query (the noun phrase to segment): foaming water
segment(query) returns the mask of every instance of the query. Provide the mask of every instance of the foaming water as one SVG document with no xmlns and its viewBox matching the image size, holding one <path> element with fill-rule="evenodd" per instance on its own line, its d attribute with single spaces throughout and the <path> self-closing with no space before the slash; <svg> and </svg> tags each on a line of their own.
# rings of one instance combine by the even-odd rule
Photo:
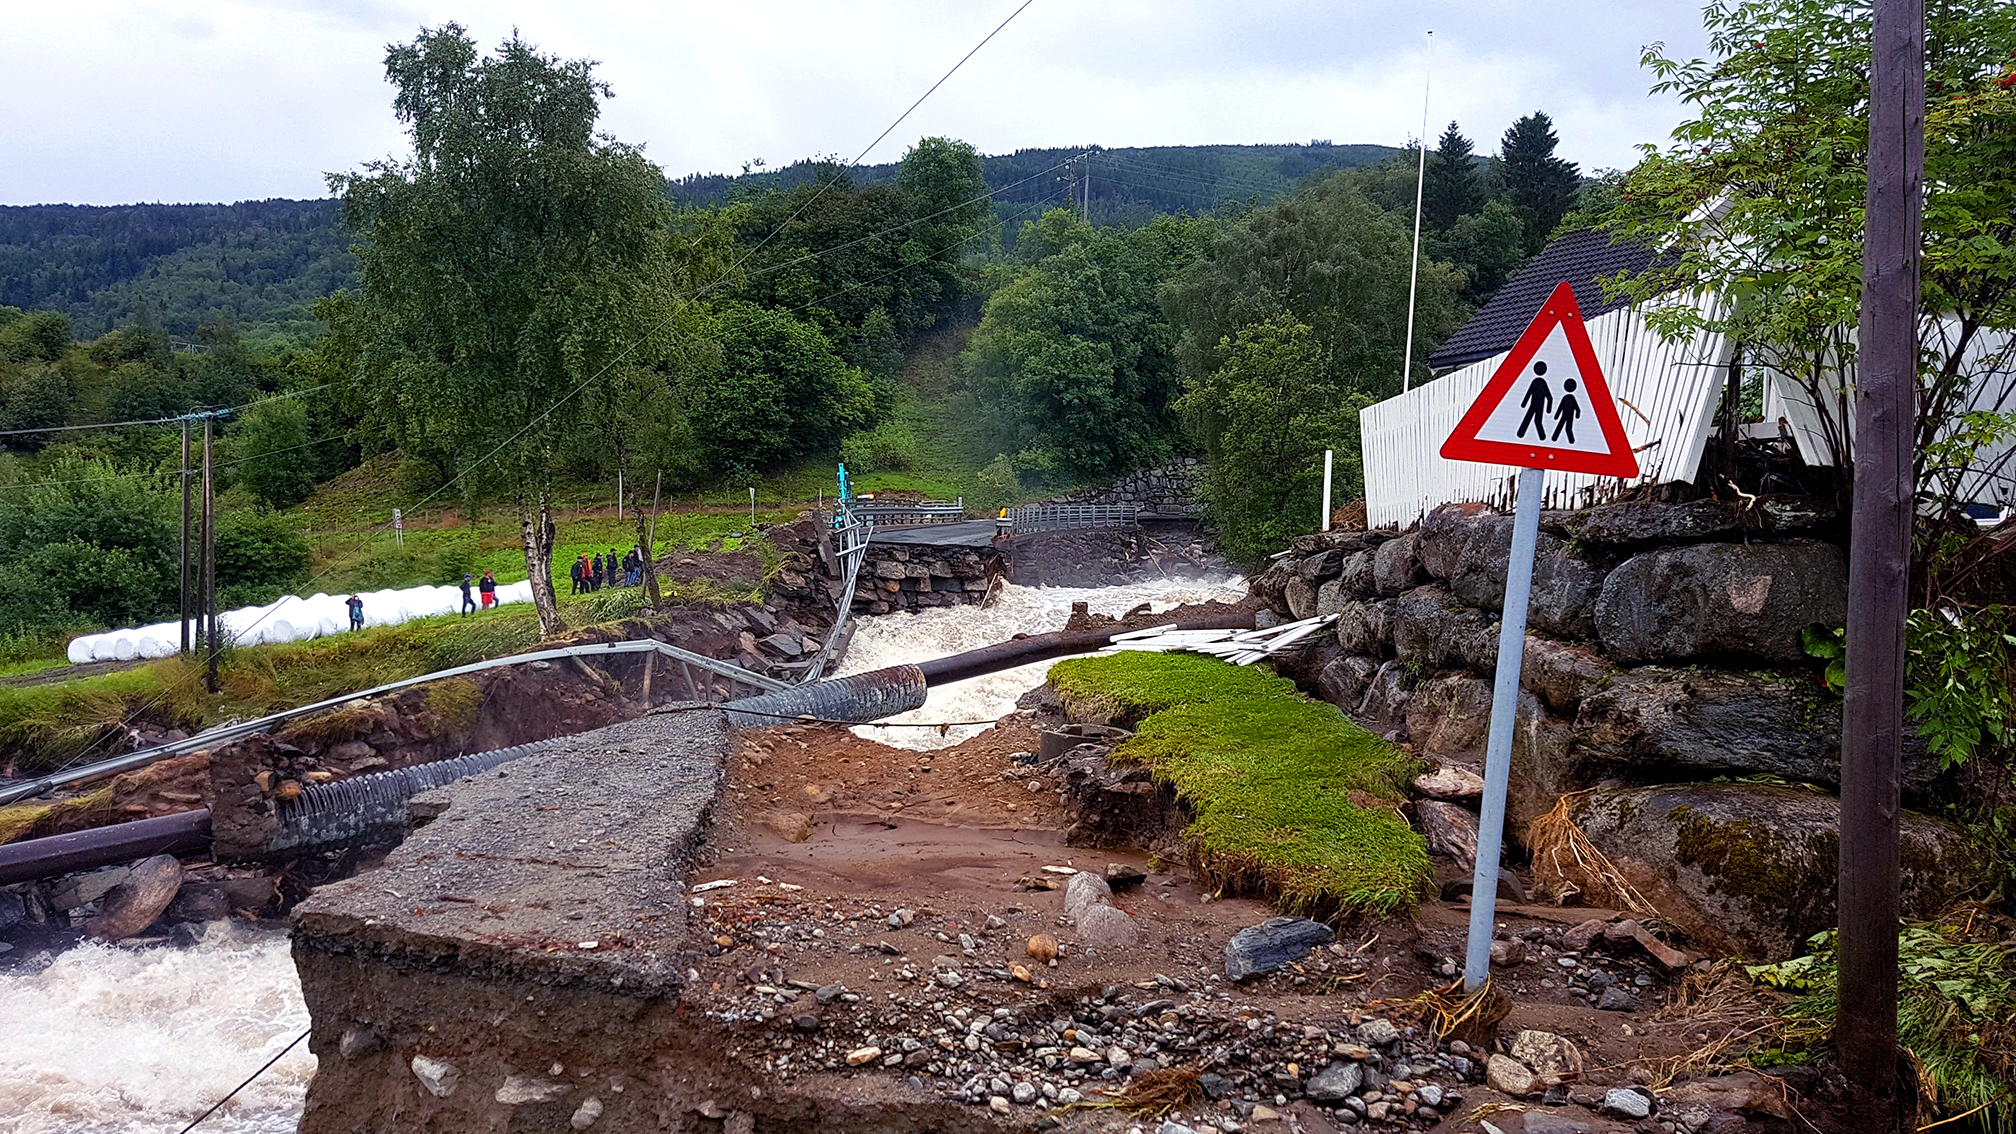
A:
<svg viewBox="0 0 2016 1134">
<path fill-rule="evenodd" d="M 932 659 L 1006 641 L 1018 634 L 1061 631 L 1075 602 L 1086 602 L 1092 612 L 1118 616 L 1146 601 L 1157 614 L 1184 604 L 1218 601 L 1237 602 L 1247 595 L 1243 578 L 1164 580 L 1098 588 L 1005 586 L 989 607 L 957 606 L 862 618 L 839 672 L 845 674 Z M 922 709 L 888 718 L 892 722 L 994 721 L 1010 712 L 1021 695 L 1042 684 L 1052 659 L 932 688 Z M 854 728 L 856 735 L 895 747 L 924 750 L 954 746 L 993 725 L 958 725 L 941 736 L 935 729 L 865 725 Z"/>
<path fill-rule="evenodd" d="M 125 948 L 85 942 L 49 957 L 0 968 L 0 1131 L 8 1134 L 172 1134 L 222 1097 L 308 1027 L 308 1018 L 285 930 L 213 921 L 195 946 Z M 279 1134 L 295 1130 L 316 1061 L 303 1042 L 197 1128 L 204 1134 Z"/>
</svg>

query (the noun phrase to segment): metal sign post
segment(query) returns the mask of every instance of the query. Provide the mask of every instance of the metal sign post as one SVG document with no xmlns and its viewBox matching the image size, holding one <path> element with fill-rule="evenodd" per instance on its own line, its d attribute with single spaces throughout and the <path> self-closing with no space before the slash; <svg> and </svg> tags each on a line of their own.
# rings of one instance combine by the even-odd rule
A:
<svg viewBox="0 0 2016 1134">
<path fill-rule="evenodd" d="M 1516 499 L 1498 646 L 1464 971 L 1464 988 L 1474 991 L 1489 978 L 1489 948 L 1494 935 L 1496 901 L 1526 627 L 1546 469 L 1631 478 L 1640 472 L 1570 287 L 1566 282 L 1558 285 L 1441 448 L 1443 459 L 1517 465 Z"/>
<path fill-rule="evenodd" d="M 1493 938 L 1503 830 L 1530 593 L 1544 485 L 1544 470 L 1536 468 L 1521 469 L 1517 482 L 1512 545 L 1507 570 L 1485 764 L 1485 786 L 1479 828 L 1464 971 L 1465 989 L 1475 989 L 1489 977 L 1489 947 Z"/>
</svg>

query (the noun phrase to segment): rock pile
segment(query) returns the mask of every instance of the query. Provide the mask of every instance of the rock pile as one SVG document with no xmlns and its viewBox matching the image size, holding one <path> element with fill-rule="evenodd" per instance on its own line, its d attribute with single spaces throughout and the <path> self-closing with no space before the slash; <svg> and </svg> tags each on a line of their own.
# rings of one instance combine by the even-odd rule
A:
<svg viewBox="0 0 2016 1134">
<path fill-rule="evenodd" d="M 858 612 L 876 614 L 983 602 L 994 580 L 1005 573 L 1005 562 L 999 551 L 955 546 L 869 544 L 853 604 Z"/>
<path fill-rule="evenodd" d="M 1769 954 L 1833 922 L 1833 802 L 1822 794 L 1752 783 L 1699 783 L 1714 778 L 1763 774 L 1829 788 L 1838 776 L 1839 699 L 1805 673 L 1800 631 L 1809 625 L 1840 626 L 1845 618 L 1846 571 L 1829 508 L 1801 498 L 1761 498 L 1750 503 L 1617 503 L 1570 513 L 1543 513 L 1522 674 L 1507 835 L 1515 843 L 1565 795 L 1589 789 L 1570 816 L 1633 884 L 1697 943 L 1711 950 Z M 1334 532 L 1302 537 L 1251 586 L 1281 619 L 1336 614 L 1335 644 L 1314 647 L 1289 667 L 1300 683 L 1375 731 L 1407 743 L 1442 769 L 1417 786 L 1416 825 L 1453 869 L 1468 869 L 1475 848 L 1474 787 L 1485 747 L 1512 519 L 1475 504 L 1451 504 L 1431 512 L 1413 532 Z M 1907 903 L 1916 917 L 1954 899 L 1966 851 L 1958 831 L 1923 816 L 1907 816 Z M 1909 789 L 1923 790 L 1938 770 L 1920 745 L 1906 756 Z M 1561 877 L 1582 890 L 1601 880 Z"/>
<path fill-rule="evenodd" d="M 1197 457 L 1180 457 L 1151 468 L 1140 470 L 1112 484 L 1070 493 L 1036 502 L 1040 504 L 1060 505 L 1066 504 L 1134 507 L 1138 509 L 1166 514 L 1196 516 L 1202 512 L 1202 485 L 1205 467 Z"/>
</svg>

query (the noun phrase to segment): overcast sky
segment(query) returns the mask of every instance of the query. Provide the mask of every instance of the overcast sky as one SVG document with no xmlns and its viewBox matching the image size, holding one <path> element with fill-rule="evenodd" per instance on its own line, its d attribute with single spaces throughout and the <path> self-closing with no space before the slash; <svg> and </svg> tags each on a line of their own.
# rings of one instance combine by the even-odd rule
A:
<svg viewBox="0 0 2016 1134">
<path fill-rule="evenodd" d="M 487 50 L 516 28 L 548 53 L 595 59 L 617 97 L 604 108 L 604 128 L 639 145 L 670 174 L 737 171 L 751 158 L 779 164 L 817 153 L 851 158 L 1021 0 L 668 0 L 664 2 L 369 0 L 66 0 L 8 5 L 0 36 L 0 203 L 192 202 L 327 195 L 322 174 L 405 150 L 382 71 L 385 45 L 450 20 L 464 23 Z M 1662 141 L 1681 115 L 1673 101 L 1649 97 L 1639 51 L 1655 40 L 1693 56 L 1703 52 L 1698 5 L 1536 0 L 1346 3 L 1335 0 L 1036 0 L 865 160 L 894 160 L 920 135 L 949 134 L 992 154 L 1024 147 L 1330 141 L 1400 145 L 1420 131 L 1425 31 L 1435 30 L 1430 136 L 1454 117 L 1486 153 L 1511 119 L 1539 107 L 1556 119 L 1564 155 L 1589 170 L 1630 165 L 1636 143 Z"/>
</svg>

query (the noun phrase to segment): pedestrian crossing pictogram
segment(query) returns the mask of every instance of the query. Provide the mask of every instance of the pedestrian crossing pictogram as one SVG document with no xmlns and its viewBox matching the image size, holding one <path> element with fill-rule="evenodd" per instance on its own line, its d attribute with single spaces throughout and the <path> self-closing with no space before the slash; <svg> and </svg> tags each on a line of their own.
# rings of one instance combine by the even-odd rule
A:
<svg viewBox="0 0 2016 1134">
<path fill-rule="evenodd" d="M 1639 469 L 1569 284 L 1559 283 L 1440 450 L 1443 458 L 1622 477 L 1636 477 Z"/>
</svg>

